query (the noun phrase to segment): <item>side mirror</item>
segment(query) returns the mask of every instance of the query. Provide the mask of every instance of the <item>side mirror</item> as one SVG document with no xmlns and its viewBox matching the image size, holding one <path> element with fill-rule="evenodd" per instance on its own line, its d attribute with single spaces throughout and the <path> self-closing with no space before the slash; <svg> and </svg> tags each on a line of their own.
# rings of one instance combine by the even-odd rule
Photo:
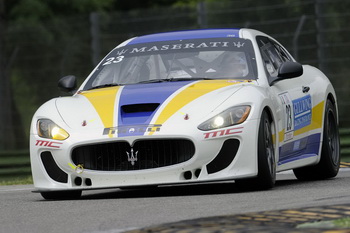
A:
<svg viewBox="0 0 350 233">
<path fill-rule="evenodd" d="M 71 75 L 67 76 L 66 76 L 60 79 L 58 83 L 58 88 L 63 91 L 66 92 L 70 92 L 76 89 L 77 87 L 77 80 L 75 76 Z"/>
<path fill-rule="evenodd" d="M 300 63 L 288 61 L 288 62 L 283 63 L 279 68 L 278 73 L 278 78 L 279 80 L 284 79 L 292 78 L 301 76 L 303 73 L 303 68 L 301 64 Z"/>
</svg>

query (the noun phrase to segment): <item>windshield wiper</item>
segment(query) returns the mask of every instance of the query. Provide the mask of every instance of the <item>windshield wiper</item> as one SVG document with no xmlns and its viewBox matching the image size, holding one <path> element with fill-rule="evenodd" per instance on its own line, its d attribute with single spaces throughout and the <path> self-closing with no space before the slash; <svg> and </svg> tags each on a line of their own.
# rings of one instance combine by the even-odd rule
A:
<svg viewBox="0 0 350 233">
<path fill-rule="evenodd" d="M 134 84 L 141 84 L 150 83 L 154 83 L 167 82 L 171 80 L 169 79 L 151 79 L 153 80 L 149 80 L 141 81 Z"/>
<path fill-rule="evenodd" d="M 171 81 L 186 81 L 201 80 L 214 80 L 213 78 L 209 78 L 197 77 L 193 77 L 189 78 L 172 78 L 168 80 Z"/>
<path fill-rule="evenodd" d="M 108 87 L 119 86 L 119 84 L 113 83 L 111 84 L 106 84 L 95 86 L 87 90 L 89 90 L 96 89 Z"/>
<path fill-rule="evenodd" d="M 173 78 L 161 79 L 157 79 L 147 80 L 136 83 L 134 84 L 142 84 L 153 83 L 170 82 L 181 81 L 185 81 L 202 80 L 212 80 L 214 79 L 210 78 L 194 77 L 191 77 L 187 78 Z"/>
</svg>

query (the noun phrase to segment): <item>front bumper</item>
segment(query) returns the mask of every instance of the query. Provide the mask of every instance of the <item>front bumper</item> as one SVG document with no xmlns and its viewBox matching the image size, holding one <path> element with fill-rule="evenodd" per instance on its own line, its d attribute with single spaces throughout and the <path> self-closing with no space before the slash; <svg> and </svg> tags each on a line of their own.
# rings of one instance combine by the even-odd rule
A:
<svg viewBox="0 0 350 233">
<path fill-rule="evenodd" d="M 199 131 L 192 137 L 184 135 L 167 135 L 102 139 L 92 138 L 81 140 L 79 136 L 71 136 L 66 142 L 43 139 L 35 135 L 31 135 L 30 141 L 31 149 L 31 161 L 34 186 L 39 191 L 79 190 L 155 185 L 178 184 L 240 179 L 257 176 L 257 127 L 258 121 L 254 120 L 236 127 L 232 127 L 217 131 L 206 133 Z M 80 159 L 89 158 L 91 153 L 86 156 L 78 156 L 80 160 L 72 156 L 73 151 L 78 148 L 93 145 L 100 145 L 119 142 L 124 142 L 128 145 L 136 145 L 139 140 L 169 140 L 185 140 L 193 143 L 194 151 L 188 158 L 183 158 L 176 162 L 171 162 L 163 166 L 153 167 L 152 163 L 144 165 L 135 170 L 137 163 L 141 161 L 141 153 L 135 162 L 136 152 L 141 149 L 135 149 L 132 153 L 130 150 L 131 146 L 120 153 L 124 159 L 118 166 L 111 164 L 104 166 L 93 164 L 88 166 L 89 162 Z M 114 163 L 109 159 L 104 162 Z M 103 155 L 94 157 L 95 160 Z"/>
</svg>

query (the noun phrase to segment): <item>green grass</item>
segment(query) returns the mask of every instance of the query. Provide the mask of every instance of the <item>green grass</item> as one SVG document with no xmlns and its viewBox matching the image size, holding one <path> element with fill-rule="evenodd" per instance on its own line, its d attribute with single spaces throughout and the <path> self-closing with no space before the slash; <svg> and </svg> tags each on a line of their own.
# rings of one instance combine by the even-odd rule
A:
<svg viewBox="0 0 350 233">
<path fill-rule="evenodd" d="M 16 177 L 4 178 L 2 177 L 0 181 L 0 185 L 22 185 L 33 184 L 32 176 L 30 175 L 26 175 L 28 176 L 20 176 Z"/>
<path fill-rule="evenodd" d="M 0 185 L 11 185 L 28 184 L 32 184 L 33 182 L 31 177 L 31 173 L 29 153 L 27 150 L 22 150 L 18 151 L 0 151 Z"/>
<path fill-rule="evenodd" d="M 9 177 L 15 177 L 22 176 L 26 176 L 31 174 L 31 168 L 29 167 L 16 167 L 14 168 L 6 168 L 0 169 L 0 180 L 2 180 L 2 178 Z"/>
<path fill-rule="evenodd" d="M 321 228 L 336 229 L 334 228 L 341 229 L 349 229 L 350 227 L 350 218 L 348 217 L 346 218 L 339 219 L 328 221 L 324 221 L 305 223 L 301 224 L 296 227 L 298 228 Z"/>
<path fill-rule="evenodd" d="M 23 166 L 25 167 L 5 168 L 0 169 L 0 185 L 7 185 L 26 184 L 31 184 L 33 183 L 31 175 L 31 170 L 30 166 Z"/>
<path fill-rule="evenodd" d="M 343 135 L 350 134 L 350 128 L 342 127 L 340 127 L 339 130 L 340 135 Z"/>
<path fill-rule="evenodd" d="M 22 165 L 29 165 L 30 163 L 30 158 L 28 157 L 20 157 L 14 156 L 12 157 L 0 157 L 0 165 L 9 165 L 13 164 Z"/>
<path fill-rule="evenodd" d="M 350 217 L 345 218 L 339 219 L 333 221 L 333 223 L 336 227 L 343 228 L 350 228 Z"/>
<path fill-rule="evenodd" d="M 350 162 L 350 154 L 346 153 L 348 154 L 343 153 L 340 159 L 341 159 L 341 162 Z"/>
</svg>

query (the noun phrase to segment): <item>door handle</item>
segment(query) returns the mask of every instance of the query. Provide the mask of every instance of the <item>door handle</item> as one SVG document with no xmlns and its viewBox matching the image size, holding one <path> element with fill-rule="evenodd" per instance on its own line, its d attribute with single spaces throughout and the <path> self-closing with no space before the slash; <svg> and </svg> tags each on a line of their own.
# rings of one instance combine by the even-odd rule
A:
<svg viewBox="0 0 350 233">
<path fill-rule="evenodd" d="M 303 86 L 302 89 L 303 93 L 305 93 L 309 92 L 310 88 L 311 87 L 305 86 Z"/>
</svg>

